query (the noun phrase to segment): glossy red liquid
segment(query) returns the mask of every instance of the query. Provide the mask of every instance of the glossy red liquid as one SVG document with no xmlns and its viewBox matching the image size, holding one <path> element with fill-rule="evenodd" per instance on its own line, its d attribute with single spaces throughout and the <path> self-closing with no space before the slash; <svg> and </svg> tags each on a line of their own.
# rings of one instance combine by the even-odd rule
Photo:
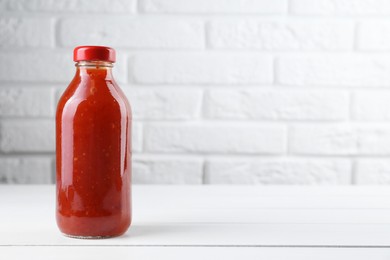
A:
<svg viewBox="0 0 390 260">
<path fill-rule="evenodd" d="M 122 235 L 127 230 L 131 222 L 131 111 L 130 106 L 125 96 L 113 79 L 110 67 L 78 67 L 74 78 L 62 96 L 58 104 L 56 118 L 56 159 L 57 207 L 56 211 L 57 223 L 61 231 L 67 235 L 79 237 L 106 237 Z"/>
</svg>

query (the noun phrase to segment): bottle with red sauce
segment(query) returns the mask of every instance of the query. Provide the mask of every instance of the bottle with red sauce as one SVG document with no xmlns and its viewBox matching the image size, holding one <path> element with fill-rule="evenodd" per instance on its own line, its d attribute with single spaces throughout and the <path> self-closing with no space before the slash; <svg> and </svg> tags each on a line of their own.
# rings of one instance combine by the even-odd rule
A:
<svg viewBox="0 0 390 260">
<path fill-rule="evenodd" d="M 56 191 L 57 198 L 56 212 L 57 224 L 62 233 L 68 236 L 78 238 L 102 238 L 118 236 L 126 232 L 131 222 L 131 108 L 125 96 L 115 81 L 112 74 L 112 68 L 115 61 L 115 50 L 109 47 L 97 46 L 79 46 L 74 49 L 74 60 L 76 64 L 76 74 L 60 99 L 57 107 L 56 120 Z"/>
</svg>

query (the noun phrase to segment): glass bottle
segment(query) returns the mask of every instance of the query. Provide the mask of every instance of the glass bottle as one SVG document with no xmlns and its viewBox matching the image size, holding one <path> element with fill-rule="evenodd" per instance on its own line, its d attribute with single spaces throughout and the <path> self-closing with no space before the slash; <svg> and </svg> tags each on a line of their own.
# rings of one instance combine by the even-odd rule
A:
<svg viewBox="0 0 390 260">
<path fill-rule="evenodd" d="M 57 224 L 62 233 L 70 237 L 83 238 L 101 238 L 118 236 L 126 232 L 131 222 L 131 108 L 125 96 L 115 81 L 112 74 L 112 68 L 115 61 L 115 50 L 111 48 L 102 46 L 79 46 L 74 49 L 74 60 L 76 64 L 76 74 L 58 102 L 56 117 L 56 185 L 57 198 L 56 212 Z"/>
</svg>

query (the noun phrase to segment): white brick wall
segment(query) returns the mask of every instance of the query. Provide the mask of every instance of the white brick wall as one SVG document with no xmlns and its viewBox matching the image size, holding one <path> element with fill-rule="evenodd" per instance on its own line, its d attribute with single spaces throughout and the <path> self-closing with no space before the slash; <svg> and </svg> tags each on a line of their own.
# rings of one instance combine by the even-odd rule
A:
<svg viewBox="0 0 390 260">
<path fill-rule="evenodd" d="M 24 158 L 14 156 L 10 157 L 4 157 L 0 158 L 0 184 L 8 183 L 19 184 L 34 184 L 49 183 L 54 181 L 54 178 L 52 178 L 53 167 L 53 162 L 51 158 L 47 156 L 32 157 L 28 158 Z"/>
<path fill-rule="evenodd" d="M 349 114 L 349 100 L 348 93 L 343 91 L 283 90 L 269 90 L 247 89 L 236 90 L 226 89 L 213 89 L 206 93 L 204 106 L 206 118 L 217 119 L 250 119 L 265 120 L 269 119 L 282 120 L 340 120 L 347 119 Z"/>
<path fill-rule="evenodd" d="M 125 48 L 173 48 L 200 49 L 204 47 L 204 43 L 203 22 L 198 19 L 182 19 L 179 21 L 173 18 L 170 19 L 162 18 L 149 19 L 148 17 L 115 17 L 111 18 L 109 23 L 99 17 L 87 19 L 82 17 L 78 18 L 68 18 L 61 21 L 59 31 L 59 41 L 61 46 L 68 47 L 72 47 L 81 44 L 87 44 L 93 42 L 97 45 L 105 44 Z M 91 29 L 91 23 L 95 25 Z M 84 33 L 89 30 L 88 34 Z"/>
<path fill-rule="evenodd" d="M 385 184 L 390 185 L 390 164 L 388 160 L 384 159 L 360 159 L 356 164 L 356 184 L 363 184 L 361 185 L 370 184 Z"/>
<path fill-rule="evenodd" d="M 144 132 L 145 132 L 145 150 L 148 152 L 173 153 L 197 153 L 248 154 L 280 154 L 285 152 L 286 136 L 285 127 L 277 125 L 276 126 L 245 124 L 240 125 L 229 123 L 222 124 L 198 123 L 175 123 L 171 124 L 153 123 L 148 123 Z"/>
<path fill-rule="evenodd" d="M 39 116 L 46 117 L 53 117 L 55 113 L 54 103 L 53 96 L 53 89 L 47 88 L 37 88 L 31 87 L 21 88 L 17 88 L 10 86 L 5 85 L 0 88 L 0 116 L 7 117 L 35 117 Z"/>
<path fill-rule="evenodd" d="M 354 24 L 349 21 L 332 22 L 326 21 L 313 21 L 309 23 L 305 20 L 294 21 L 260 21 L 245 19 L 239 19 L 225 21 L 225 19 L 211 22 L 209 33 L 210 47 L 217 48 L 257 49 L 274 51 L 293 50 L 350 50 L 353 46 L 353 42 Z"/>
<path fill-rule="evenodd" d="M 134 157 L 133 162 L 133 180 L 135 183 L 148 184 L 202 184 L 203 180 L 203 161 L 200 159 L 190 159 L 177 157 L 167 158 L 153 158 L 153 156 L 147 156 L 147 158 L 142 158 Z"/>
<path fill-rule="evenodd" d="M 176 52 L 156 53 L 152 52 L 147 54 L 139 54 L 130 60 L 130 75 L 132 75 L 134 82 L 140 84 L 263 84 L 272 83 L 272 69 L 273 65 L 272 56 L 254 53 L 219 53 L 197 52 Z"/>
<path fill-rule="evenodd" d="M 131 102 L 134 116 L 133 133 L 133 157 L 134 183 L 199 184 L 295 184 L 322 185 L 355 184 L 390 184 L 390 21 L 390 0 L 128 0 L 0 0 L 0 183 L 49 183 L 54 181 L 54 118 L 56 101 L 74 74 L 72 51 L 75 45 L 110 45 L 118 51 L 118 61 L 114 69 L 116 78 Z"/>
<path fill-rule="evenodd" d="M 2 17 L 0 20 L 0 32 L 1 30 L 0 44 L 2 48 L 10 48 L 8 49 L 17 48 L 27 48 L 40 47 L 49 48 L 53 47 L 54 43 L 54 37 L 51 35 L 54 35 L 53 20 L 51 19 L 29 18 L 7 17 Z"/>
<path fill-rule="evenodd" d="M 305 125 L 295 126 L 290 129 L 290 151 L 292 154 L 315 155 L 390 155 L 390 129 L 389 125 L 373 125 L 337 124 L 327 125 L 319 124 L 317 125 Z"/>
<path fill-rule="evenodd" d="M 162 88 L 130 88 L 123 88 L 125 93 L 131 101 L 134 119 L 145 120 L 173 120 L 194 119 L 200 116 L 201 103 L 202 99 L 202 90 L 198 89 L 168 88 L 170 87 Z"/>
<path fill-rule="evenodd" d="M 353 107 L 352 105 L 354 119 L 358 120 L 375 121 L 385 121 L 390 120 L 390 91 L 383 91 L 377 90 L 379 91 L 355 91 L 353 98 Z"/>
<path fill-rule="evenodd" d="M 390 54 L 364 54 L 348 53 L 346 54 L 326 54 L 292 55 L 278 56 L 280 57 L 277 61 L 277 82 L 281 84 L 297 86 L 346 87 L 377 87 L 375 86 L 385 87 L 390 85 L 390 74 L 386 72 L 390 71 Z"/>
<path fill-rule="evenodd" d="M 341 15 L 386 15 L 390 14 L 390 2 L 386 0 L 321 0 L 291 0 L 291 12 L 294 14 L 298 14 L 303 15 L 308 14 L 315 15 L 313 14 L 320 15 L 334 14 Z"/>
<path fill-rule="evenodd" d="M 199 14 L 203 13 L 210 14 L 240 14 L 244 13 L 261 14 L 270 14 L 285 13 L 287 10 L 287 0 L 234 0 L 236 1 L 228 0 L 200 0 L 196 1 L 190 0 L 143 0 L 139 2 L 141 11 L 146 13 L 191 14 Z"/>
<path fill-rule="evenodd" d="M 76 13 L 133 13 L 135 10 L 135 0 L 117 0 L 113 1 L 109 0 L 94 0 L 93 4 L 86 2 L 82 0 L 69 0 L 65 1 L 51 0 L 16 0 L 18 1 L 10 0 L 1 0 L 1 4 L 5 7 L 6 6 L 10 11 L 29 12 L 53 12 Z"/>
<path fill-rule="evenodd" d="M 351 166 L 349 161 L 344 159 L 331 160 L 327 159 L 300 159 L 288 160 L 284 159 L 280 160 L 272 159 L 250 160 L 220 160 L 211 160 L 206 163 L 206 168 L 205 183 L 210 184 L 299 184 L 349 184 L 351 181 Z"/>
<path fill-rule="evenodd" d="M 0 151 L 4 153 L 21 152 L 53 152 L 55 148 L 55 142 L 54 131 L 55 125 L 53 120 L 34 120 L 18 119 L 16 120 L 2 120 L 0 127 L 1 134 L 0 145 Z"/>
</svg>

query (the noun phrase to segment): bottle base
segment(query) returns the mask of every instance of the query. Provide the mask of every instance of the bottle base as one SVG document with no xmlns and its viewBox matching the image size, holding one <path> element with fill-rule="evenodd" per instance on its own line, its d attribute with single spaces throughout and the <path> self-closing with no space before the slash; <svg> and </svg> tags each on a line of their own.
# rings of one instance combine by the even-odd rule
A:
<svg viewBox="0 0 390 260">
<path fill-rule="evenodd" d="M 116 237 L 121 235 L 105 236 L 85 236 L 71 235 L 63 233 L 61 234 L 63 235 L 70 238 L 79 239 L 106 239 Z"/>
</svg>

